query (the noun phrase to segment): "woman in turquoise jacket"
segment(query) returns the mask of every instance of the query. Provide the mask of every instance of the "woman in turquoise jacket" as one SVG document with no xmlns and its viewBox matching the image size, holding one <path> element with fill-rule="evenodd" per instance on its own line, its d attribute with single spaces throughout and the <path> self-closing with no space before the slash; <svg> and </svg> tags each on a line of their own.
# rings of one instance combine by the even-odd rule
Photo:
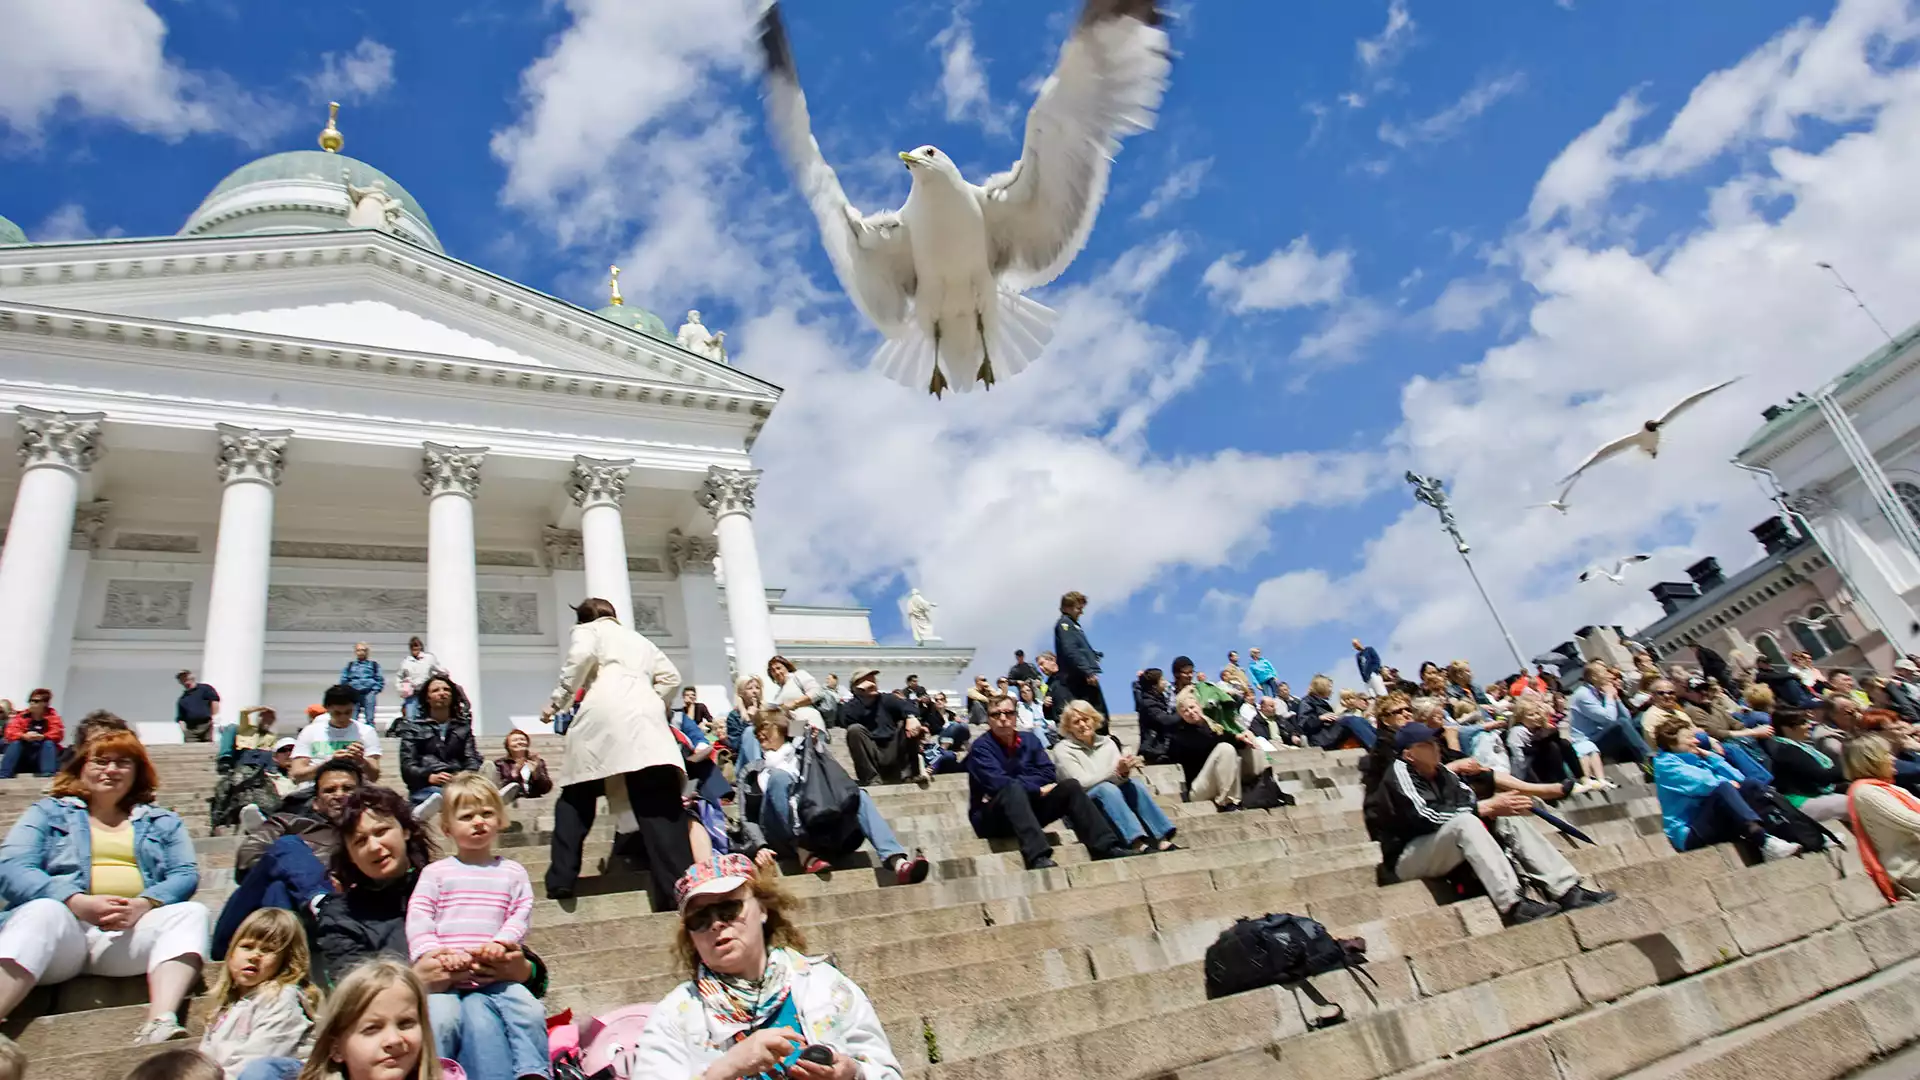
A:
<svg viewBox="0 0 1920 1080">
<path fill-rule="evenodd" d="M 1662 812 L 1664 832 L 1675 849 L 1684 852 L 1727 841 L 1738 841 L 1767 862 L 1800 854 L 1800 846 L 1769 835 L 1749 800 L 1762 786 L 1746 778 L 1702 740 L 1697 729 L 1685 717 L 1674 717 L 1662 723 L 1655 733 L 1654 779 Z"/>
<path fill-rule="evenodd" d="M 199 972 L 207 947 L 210 919 L 206 907 L 190 901 L 200 881 L 194 851 L 182 820 L 172 811 L 152 805 L 157 775 L 137 736 L 125 731 L 102 735 L 84 744 L 54 779 L 51 796 L 33 803 L 0 844 L 0 891 L 9 907 L 0 917 L 0 1019 L 11 1013 L 37 983 L 60 983 L 81 974 L 121 977 L 146 976 L 149 990 L 148 1018 L 135 1037 L 136 1046 L 185 1037 L 176 1015 Z"/>
</svg>

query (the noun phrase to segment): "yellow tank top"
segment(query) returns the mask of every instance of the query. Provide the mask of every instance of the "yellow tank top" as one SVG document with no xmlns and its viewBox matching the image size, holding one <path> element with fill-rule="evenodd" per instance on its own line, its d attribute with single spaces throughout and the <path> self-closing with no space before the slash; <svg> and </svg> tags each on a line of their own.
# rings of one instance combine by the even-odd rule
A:
<svg viewBox="0 0 1920 1080">
<path fill-rule="evenodd" d="M 140 895 L 144 888 L 144 882 L 135 860 L 134 831 L 130 821 L 115 829 L 104 829 L 95 821 L 90 826 L 92 860 L 90 894 L 132 898 Z"/>
</svg>

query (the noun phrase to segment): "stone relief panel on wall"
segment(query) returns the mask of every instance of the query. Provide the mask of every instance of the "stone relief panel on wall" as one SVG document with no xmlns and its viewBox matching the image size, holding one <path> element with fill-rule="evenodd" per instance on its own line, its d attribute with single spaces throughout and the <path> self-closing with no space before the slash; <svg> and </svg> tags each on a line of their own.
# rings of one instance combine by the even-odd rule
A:
<svg viewBox="0 0 1920 1080">
<path fill-rule="evenodd" d="M 533 593 L 507 592 L 479 592 L 478 597 L 479 633 L 490 635 L 538 635 L 540 630 L 538 596 Z"/>
<path fill-rule="evenodd" d="M 267 623 L 268 631 L 413 634 L 425 631 L 427 624 L 427 593 L 425 589 L 339 586 L 285 586 L 269 587 Z M 538 599 L 535 593 L 484 591 L 477 594 L 479 629 L 482 634 L 537 636 L 540 632 Z"/>
<path fill-rule="evenodd" d="M 201 549 L 198 535 L 137 532 L 120 532 L 114 537 L 113 550 L 126 551 L 176 553 L 198 553 Z"/>
<path fill-rule="evenodd" d="M 103 629 L 189 630 L 189 615 L 193 583 L 185 581 L 112 579 L 107 582 L 104 610 L 99 626 Z"/>
<path fill-rule="evenodd" d="M 663 596 L 641 595 L 634 595 L 632 599 L 633 605 L 634 629 L 644 635 L 659 638 L 672 636 L 665 617 L 665 600 Z"/>
</svg>

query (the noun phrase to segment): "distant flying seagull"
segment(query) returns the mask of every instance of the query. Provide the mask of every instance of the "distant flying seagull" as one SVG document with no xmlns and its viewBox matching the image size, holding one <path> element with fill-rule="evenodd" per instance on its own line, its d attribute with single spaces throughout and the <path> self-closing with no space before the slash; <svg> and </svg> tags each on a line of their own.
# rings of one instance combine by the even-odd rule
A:
<svg viewBox="0 0 1920 1080">
<path fill-rule="evenodd" d="M 1577 478 L 1577 476 L 1566 481 L 1555 498 L 1546 502 L 1531 504 L 1526 508 L 1552 508 L 1564 515 L 1568 513 L 1570 506 L 1568 498 Z"/>
<path fill-rule="evenodd" d="M 850 299 L 888 338 L 873 360 L 884 373 L 910 387 L 963 391 L 1016 374 L 1039 357 L 1052 337 L 1057 313 L 1021 294 L 1056 279 L 1084 247 L 1107 189 L 1110 166 L 1120 138 L 1153 128 L 1170 70 L 1170 43 L 1154 0 L 1087 0 L 1028 117 L 1023 155 L 1010 169 L 973 186 L 948 156 L 929 144 L 899 154 L 913 181 L 904 207 L 865 215 L 851 205 L 810 131 L 810 119 L 777 0 L 762 17 L 761 38 L 767 65 L 766 103 L 772 136 L 818 220 L 824 246 Z"/>
<path fill-rule="evenodd" d="M 1575 470 L 1560 482 L 1567 489 L 1586 471 L 1599 463 L 1637 448 L 1652 458 L 1658 458 L 1661 431 L 1681 414 L 1702 400 L 1740 380 L 1736 377 L 1691 394 L 1673 406 L 1657 419 L 1646 421 L 1640 430 L 1609 443 L 1594 452 Z"/>
<path fill-rule="evenodd" d="M 1649 554 L 1641 553 L 1619 558 L 1615 563 L 1611 571 L 1597 565 L 1590 567 L 1579 575 L 1579 581 L 1585 583 L 1596 577 L 1604 577 L 1617 586 L 1624 586 L 1624 571 L 1629 566 L 1647 561 L 1653 556 Z"/>
</svg>

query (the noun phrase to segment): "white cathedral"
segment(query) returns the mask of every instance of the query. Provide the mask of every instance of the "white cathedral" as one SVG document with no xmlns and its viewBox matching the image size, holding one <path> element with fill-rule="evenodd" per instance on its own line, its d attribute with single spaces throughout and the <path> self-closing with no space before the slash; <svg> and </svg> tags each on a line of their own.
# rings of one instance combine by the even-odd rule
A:
<svg viewBox="0 0 1920 1080">
<path fill-rule="evenodd" d="M 553 684 L 577 600 L 600 595 L 664 650 L 717 713 L 724 711 L 734 673 L 759 672 L 777 651 L 819 677 L 879 667 L 885 687 L 918 673 L 927 685 L 950 685 L 973 660 L 970 648 L 876 645 L 866 609 L 791 605 L 764 584 L 754 532 L 754 445 L 782 390 L 725 363 L 722 341 L 693 320 L 676 337 L 656 315 L 621 300 L 593 312 L 445 255 L 422 206 L 394 179 L 340 152 L 344 140 L 331 118 L 316 150 L 271 154 L 221 179 L 175 236 L 37 244 L 0 217 L 0 425 L 20 464 L 0 477 L 0 498 L 12 504 L 0 558 L 0 697 L 22 704 L 31 688 L 48 687 L 69 722 L 98 707 L 144 723 L 171 720 L 178 670 L 191 669 L 221 693 L 223 721 L 250 705 L 271 705 L 289 730 L 365 640 L 389 676 L 381 715 L 398 711 L 395 672 L 415 634 L 472 696 L 484 732 L 499 733 L 536 715 Z"/>
</svg>

